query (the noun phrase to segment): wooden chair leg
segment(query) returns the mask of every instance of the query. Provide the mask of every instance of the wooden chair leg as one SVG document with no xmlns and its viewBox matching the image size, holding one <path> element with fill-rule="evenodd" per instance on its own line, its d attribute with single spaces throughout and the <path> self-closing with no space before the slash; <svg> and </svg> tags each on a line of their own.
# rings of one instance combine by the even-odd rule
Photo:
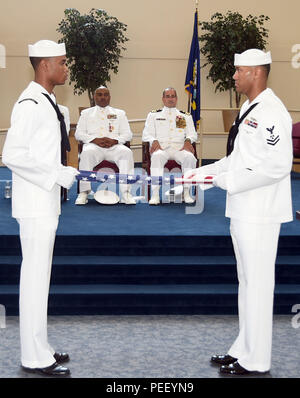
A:
<svg viewBox="0 0 300 398">
<path fill-rule="evenodd" d="M 68 197 L 68 190 L 65 188 L 61 187 L 61 196 L 63 199 L 63 201 L 67 201 Z"/>
</svg>

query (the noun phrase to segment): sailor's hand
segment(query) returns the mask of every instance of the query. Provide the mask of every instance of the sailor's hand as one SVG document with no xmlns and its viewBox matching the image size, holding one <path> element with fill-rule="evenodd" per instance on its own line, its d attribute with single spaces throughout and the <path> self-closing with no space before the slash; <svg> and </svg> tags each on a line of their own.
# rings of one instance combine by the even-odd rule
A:
<svg viewBox="0 0 300 398">
<path fill-rule="evenodd" d="M 216 187 L 220 188 L 224 190 L 227 190 L 227 173 L 221 173 L 213 178 L 213 185 Z"/>
<path fill-rule="evenodd" d="M 76 175 L 80 174 L 78 170 L 70 166 L 62 166 L 62 167 L 59 171 L 59 172 L 56 183 L 61 186 L 69 190 L 75 181 L 75 179 Z"/>
<path fill-rule="evenodd" d="M 152 153 L 158 150 L 161 150 L 162 149 L 158 141 L 157 140 L 153 141 L 153 142 L 150 149 L 150 153 L 152 156 Z"/>
<path fill-rule="evenodd" d="M 186 150 L 187 151 L 192 153 L 193 155 L 195 152 L 194 148 L 193 146 L 189 140 L 188 140 L 184 142 L 184 145 L 180 151 Z"/>
</svg>

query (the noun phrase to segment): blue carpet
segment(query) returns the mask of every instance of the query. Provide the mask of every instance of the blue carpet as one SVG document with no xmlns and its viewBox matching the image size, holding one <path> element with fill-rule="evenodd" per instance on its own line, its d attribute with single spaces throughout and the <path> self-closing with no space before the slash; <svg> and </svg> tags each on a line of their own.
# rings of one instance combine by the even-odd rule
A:
<svg viewBox="0 0 300 398">
<path fill-rule="evenodd" d="M 86 206 L 75 206 L 74 201 L 77 196 L 75 183 L 69 192 L 69 200 L 62 203 L 62 212 L 57 235 L 90 235 L 145 236 L 149 235 L 164 236 L 229 236 L 229 220 L 224 217 L 225 211 L 225 192 L 219 189 L 211 189 L 204 192 L 204 211 L 200 214 L 187 214 L 186 209 L 195 207 L 182 204 L 166 203 L 159 206 L 150 206 L 146 203 L 139 203 L 135 206 L 127 206 L 120 204 L 112 206 L 101 205 L 92 199 Z M 9 199 L 4 199 L 4 181 L 11 178 L 11 172 L 2 166 L 0 170 L 0 207 L 1 211 L 0 226 L 0 235 L 18 235 L 18 226 L 16 221 L 11 218 L 11 204 Z M 293 173 L 292 184 L 292 190 L 294 211 L 300 209 L 300 181 L 299 174 Z M 296 220 L 282 225 L 281 235 L 294 236 L 300 235 L 300 221 Z"/>
<path fill-rule="evenodd" d="M 62 203 L 62 212 L 55 244 L 48 312 L 53 315 L 138 314 L 235 314 L 237 310 L 237 282 L 236 269 L 229 229 L 229 219 L 225 218 L 225 192 L 219 189 L 212 189 L 204 192 L 204 210 L 199 214 L 187 214 L 196 208 L 182 204 L 163 204 L 159 206 L 150 206 L 146 203 L 139 203 L 135 206 L 116 205 L 112 206 L 101 205 L 92 200 L 85 206 L 75 206 L 76 188 L 75 184 L 69 192 L 69 200 Z M 0 302 L 5 306 L 8 315 L 18 315 L 18 287 L 21 256 L 17 222 L 11 217 L 11 200 L 3 198 L 5 181 L 11 179 L 11 172 L 5 168 L 0 168 Z M 274 314 L 290 314 L 292 306 L 300 300 L 300 220 L 282 225 L 277 262 Z M 300 208 L 300 178 L 293 173 L 292 183 L 294 211 Z"/>
</svg>

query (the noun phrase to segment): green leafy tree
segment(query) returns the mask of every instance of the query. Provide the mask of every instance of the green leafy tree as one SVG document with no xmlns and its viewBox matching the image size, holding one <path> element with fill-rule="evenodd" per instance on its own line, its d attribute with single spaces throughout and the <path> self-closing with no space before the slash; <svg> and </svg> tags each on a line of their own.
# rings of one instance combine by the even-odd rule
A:
<svg viewBox="0 0 300 398">
<path fill-rule="evenodd" d="M 70 73 L 70 84 L 74 82 L 74 94 L 80 95 L 87 90 L 91 106 L 94 105 L 93 93 L 98 86 L 104 85 L 111 80 L 110 75 L 111 71 L 117 73 L 122 50 L 125 50 L 124 43 L 128 40 L 124 33 L 127 29 L 127 25 L 118 21 L 118 19 L 107 14 L 105 10 L 92 8 L 89 14 L 81 15 L 77 9 L 69 8 L 64 11 L 65 17 L 59 24 L 57 31 L 62 34 L 62 38 L 58 41 L 66 43 L 67 59 L 67 63 Z"/>
<path fill-rule="evenodd" d="M 229 91 L 230 95 L 230 107 L 233 107 L 233 94 L 235 97 L 235 102 L 237 109 L 240 105 L 241 96 L 236 92 L 233 77 L 235 70 L 233 63 L 235 53 L 241 53 L 251 48 L 265 49 L 267 43 L 268 31 L 263 24 L 271 18 L 265 15 L 255 16 L 249 15 L 245 18 L 237 12 L 228 11 L 226 14 L 217 13 L 213 14 L 210 21 L 198 23 L 205 32 L 199 37 L 199 41 L 204 44 L 200 48 L 200 52 L 205 56 L 207 61 L 202 67 L 210 65 L 210 69 L 207 78 L 212 80 L 215 85 L 215 92 L 220 92 Z"/>
</svg>

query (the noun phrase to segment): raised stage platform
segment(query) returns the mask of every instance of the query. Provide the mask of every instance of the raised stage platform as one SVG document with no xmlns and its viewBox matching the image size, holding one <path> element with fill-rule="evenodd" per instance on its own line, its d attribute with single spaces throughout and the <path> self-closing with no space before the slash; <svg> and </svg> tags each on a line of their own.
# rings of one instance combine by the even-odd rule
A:
<svg viewBox="0 0 300 398">
<path fill-rule="evenodd" d="M 212 189 L 204 192 L 204 211 L 200 214 L 191 214 L 193 206 L 171 203 L 153 207 L 145 203 L 139 203 L 135 206 L 116 205 L 107 207 L 91 200 L 86 206 L 75 206 L 76 190 L 75 184 L 69 192 L 69 200 L 62 203 L 62 211 L 55 246 L 48 314 L 235 314 L 237 310 L 237 282 L 235 264 L 229 230 L 229 220 L 224 217 L 225 207 L 225 192 L 218 189 Z M 4 181 L 10 179 L 10 172 L 5 168 L 0 168 L 0 270 L 0 303 L 5 305 L 7 314 L 15 316 L 18 312 L 18 286 L 21 257 L 17 222 L 11 218 L 10 199 L 4 199 Z M 276 283 L 274 312 L 278 314 L 290 314 L 292 306 L 300 302 L 300 221 L 295 218 L 293 222 L 282 225 L 276 270 Z M 293 174 L 292 183 L 294 212 L 300 208 L 300 180 L 297 174 Z"/>
</svg>

